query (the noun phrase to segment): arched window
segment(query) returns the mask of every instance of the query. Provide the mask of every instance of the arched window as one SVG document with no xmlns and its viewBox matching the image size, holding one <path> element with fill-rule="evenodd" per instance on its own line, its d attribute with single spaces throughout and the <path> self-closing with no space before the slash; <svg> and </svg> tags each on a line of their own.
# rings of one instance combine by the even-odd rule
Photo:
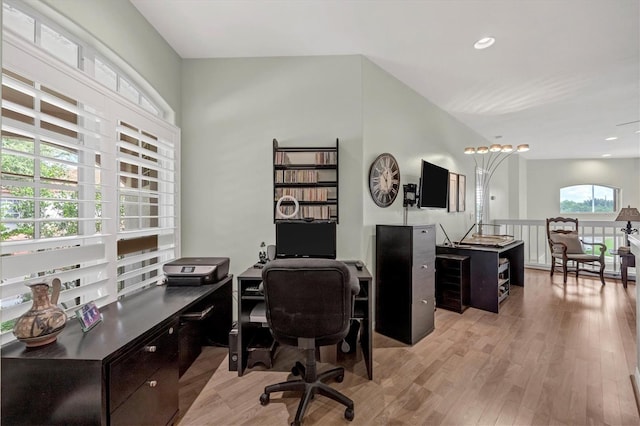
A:
<svg viewBox="0 0 640 426">
<path fill-rule="evenodd" d="M 592 184 L 583 184 L 564 187 L 560 189 L 560 213 L 613 213 L 617 211 L 619 194 L 619 189 L 607 186 Z"/>
</svg>

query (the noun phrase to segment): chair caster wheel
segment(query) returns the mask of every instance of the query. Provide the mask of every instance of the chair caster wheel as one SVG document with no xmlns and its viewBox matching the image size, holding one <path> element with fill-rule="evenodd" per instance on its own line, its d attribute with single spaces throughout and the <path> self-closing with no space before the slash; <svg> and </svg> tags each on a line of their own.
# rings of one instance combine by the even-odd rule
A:
<svg viewBox="0 0 640 426">
<path fill-rule="evenodd" d="M 344 375 L 339 375 L 338 377 L 337 375 L 335 379 L 337 383 L 342 383 L 344 379 Z"/>
<path fill-rule="evenodd" d="M 348 421 L 352 421 L 354 418 L 354 412 L 353 408 L 346 408 L 345 411 L 344 416 Z"/>
<path fill-rule="evenodd" d="M 263 406 L 268 404 L 270 400 L 270 398 L 269 394 L 265 393 L 263 393 L 260 397 L 260 402 Z M 345 415 L 346 417 L 346 414 Z"/>
<path fill-rule="evenodd" d="M 299 376 L 300 374 L 300 373 L 299 369 L 295 366 L 291 368 L 291 373 L 295 376 Z"/>
</svg>

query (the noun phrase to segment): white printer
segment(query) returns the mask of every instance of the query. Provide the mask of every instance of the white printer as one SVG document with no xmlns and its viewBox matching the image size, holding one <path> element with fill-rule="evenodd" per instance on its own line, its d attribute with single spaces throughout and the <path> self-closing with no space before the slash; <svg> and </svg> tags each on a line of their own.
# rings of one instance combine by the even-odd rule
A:
<svg viewBox="0 0 640 426">
<path fill-rule="evenodd" d="M 182 258 L 166 263 L 163 267 L 168 286 L 192 285 L 191 286 L 215 283 L 226 277 L 229 271 L 229 267 L 230 259 L 225 257 L 189 257 Z"/>
</svg>

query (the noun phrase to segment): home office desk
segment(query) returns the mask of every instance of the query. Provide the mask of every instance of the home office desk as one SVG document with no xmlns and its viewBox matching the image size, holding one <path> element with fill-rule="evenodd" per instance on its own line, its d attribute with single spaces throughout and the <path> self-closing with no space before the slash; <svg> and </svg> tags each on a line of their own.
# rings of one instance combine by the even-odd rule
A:
<svg viewBox="0 0 640 426">
<path fill-rule="evenodd" d="M 262 280 L 262 269 L 251 267 L 237 276 L 238 288 L 238 353 L 238 361 L 237 366 L 238 376 L 242 376 L 247 368 L 248 346 L 250 339 L 259 329 L 263 327 L 262 323 L 251 321 L 250 314 L 255 305 L 264 301 L 264 296 L 253 293 L 248 295 L 247 288 L 258 286 Z M 351 273 L 356 276 L 360 284 L 360 292 L 356 297 L 353 318 L 360 320 L 360 342 L 369 380 L 373 379 L 372 348 L 372 322 L 373 308 L 371 295 L 372 276 L 364 265 L 361 271 L 355 268 L 355 261 L 344 261 Z"/>
<path fill-rule="evenodd" d="M 452 254 L 470 257 L 470 305 L 475 308 L 497 313 L 499 309 L 498 291 L 499 258 L 508 258 L 510 266 L 510 285 L 524 286 L 524 241 L 519 240 L 502 247 L 471 245 L 448 246 L 436 245 L 436 254 Z"/>
<path fill-rule="evenodd" d="M 1 397 L 1 421 L 3 425 L 93 425 L 172 424 L 178 413 L 179 402 L 178 393 L 179 366 L 182 349 L 181 338 L 181 315 L 212 306 L 211 316 L 206 319 L 207 334 L 214 339 L 228 337 L 232 319 L 232 275 L 228 276 L 217 283 L 198 286 L 166 287 L 157 286 L 135 293 L 101 308 L 103 320 L 85 334 L 76 319 L 70 319 L 56 342 L 37 348 L 26 348 L 24 343 L 17 341 L 2 346 Z"/>
</svg>

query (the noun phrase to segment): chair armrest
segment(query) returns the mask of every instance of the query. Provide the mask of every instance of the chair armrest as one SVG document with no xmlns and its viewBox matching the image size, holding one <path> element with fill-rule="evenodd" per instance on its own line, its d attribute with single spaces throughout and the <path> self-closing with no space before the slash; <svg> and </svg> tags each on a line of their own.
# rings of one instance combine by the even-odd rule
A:
<svg viewBox="0 0 640 426">
<path fill-rule="evenodd" d="M 583 241 L 581 242 L 585 245 L 595 246 L 599 246 L 600 248 L 600 257 L 604 257 L 604 254 L 606 250 L 606 245 L 602 243 L 592 243 Z"/>
</svg>

